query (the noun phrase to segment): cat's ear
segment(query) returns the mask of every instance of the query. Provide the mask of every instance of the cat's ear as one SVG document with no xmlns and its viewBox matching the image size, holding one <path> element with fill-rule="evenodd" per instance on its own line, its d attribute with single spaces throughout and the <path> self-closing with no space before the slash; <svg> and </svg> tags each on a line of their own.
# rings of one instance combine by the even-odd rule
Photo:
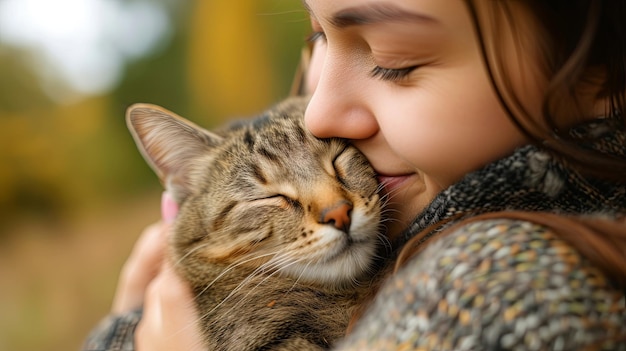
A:
<svg viewBox="0 0 626 351">
<path fill-rule="evenodd" d="M 128 127 L 140 151 L 148 163 L 158 176 L 163 184 L 179 203 L 190 193 L 192 168 L 194 164 L 193 160 L 220 143 L 222 138 L 159 106 L 148 104 L 134 104 L 127 109 L 126 118 Z"/>
</svg>

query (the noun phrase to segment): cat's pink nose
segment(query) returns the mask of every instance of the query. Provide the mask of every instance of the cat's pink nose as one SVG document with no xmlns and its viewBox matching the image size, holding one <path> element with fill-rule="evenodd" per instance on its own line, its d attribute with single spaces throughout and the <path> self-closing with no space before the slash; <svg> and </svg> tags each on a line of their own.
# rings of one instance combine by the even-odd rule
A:
<svg viewBox="0 0 626 351">
<path fill-rule="evenodd" d="M 352 209 L 352 204 L 347 201 L 343 200 L 333 206 L 323 209 L 321 215 L 321 223 L 333 225 L 334 227 L 347 233 L 349 232 L 350 222 L 350 217 Z"/>
</svg>

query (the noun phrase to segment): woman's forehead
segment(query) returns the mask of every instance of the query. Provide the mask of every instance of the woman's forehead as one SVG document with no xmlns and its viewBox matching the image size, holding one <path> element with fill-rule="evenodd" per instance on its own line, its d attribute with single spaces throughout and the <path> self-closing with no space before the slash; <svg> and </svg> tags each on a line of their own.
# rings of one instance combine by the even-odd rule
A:
<svg viewBox="0 0 626 351">
<path fill-rule="evenodd" d="M 414 0 L 410 1 L 402 0 L 335 0 L 331 1 L 317 0 L 302 0 L 303 4 L 312 17 L 320 21 L 324 21 L 340 27 L 389 21 L 399 22 L 404 21 L 417 22 L 454 22 L 460 14 L 467 15 L 463 0 Z"/>
</svg>

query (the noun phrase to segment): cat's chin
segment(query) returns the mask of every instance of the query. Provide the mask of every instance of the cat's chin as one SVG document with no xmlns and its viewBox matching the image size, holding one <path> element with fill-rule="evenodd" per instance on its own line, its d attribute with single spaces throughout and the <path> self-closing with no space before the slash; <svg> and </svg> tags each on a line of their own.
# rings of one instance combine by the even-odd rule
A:
<svg viewBox="0 0 626 351">
<path fill-rule="evenodd" d="M 357 282 L 359 279 L 370 271 L 374 260 L 376 249 L 376 244 L 375 240 L 363 240 L 359 241 L 349 240 L 345 240 L 325 256 L 313 262 L 299 262 L 284 268 L 282 272 L 303 282 L 336 286 L 350 285 Z"/>
</svg>

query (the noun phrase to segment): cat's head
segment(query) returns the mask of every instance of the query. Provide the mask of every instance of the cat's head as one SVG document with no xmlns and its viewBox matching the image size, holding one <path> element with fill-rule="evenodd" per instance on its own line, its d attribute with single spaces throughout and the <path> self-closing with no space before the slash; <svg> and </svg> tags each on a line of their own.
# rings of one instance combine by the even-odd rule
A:
<svg viewBox="0 0 626 351">
<path fill-rule="evenodd" d="M 270 270 L 276 269 L 285 274 L 316 282 L 333 283 L 349 281 L 366 272 L 373 260 L 379 239 L 381 207 L 376 175 L 364 156 L 355 148 L 340 139 L 316 139 L 303 125 L 303 115 L 306 104 L 305 99 L 291 99 L 266 112 L 263 116 L 218 132 L 209 132 L 160 107 L 143 104 L 133 105 L 127 112 L 128 125 L 143 155 L 181 205 L 176 224 L 174 245 L 176 258 L 196 262 L 208 262 L 255 267 L 263 265 Z"/>
</svg>

